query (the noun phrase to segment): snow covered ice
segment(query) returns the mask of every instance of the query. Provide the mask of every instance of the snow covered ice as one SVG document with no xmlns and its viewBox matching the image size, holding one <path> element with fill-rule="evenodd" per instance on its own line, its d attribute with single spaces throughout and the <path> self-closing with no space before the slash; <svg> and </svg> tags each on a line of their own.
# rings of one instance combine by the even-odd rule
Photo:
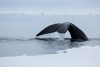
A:
<svg viewBox="0 0 100 67">
<path fill-rule="evenodd" d="M 63 41 L 61 44 L 61 41 L 55 40 L 43 41 L 34 39 L 28 40 L 20 40 L 16 39 L 14 40 L 4 40 L 0 41 L 0 66 L 3 67 L 31 67 L 35 66 L 34 67 L 63 67 L 69 66 L 67 67 L 81 67 L 79 66 L 84 67 L 84 66 L 87 67 L 96 67 L 94 66 L 99 67 L 100 65 L 100 52 L 99 54 L 100 48 L 100 39 L 91 39 L 90 41 L 82 42 L 75 42 L 71 43 L 68 39 L 68 41 Z"/>
</svg>

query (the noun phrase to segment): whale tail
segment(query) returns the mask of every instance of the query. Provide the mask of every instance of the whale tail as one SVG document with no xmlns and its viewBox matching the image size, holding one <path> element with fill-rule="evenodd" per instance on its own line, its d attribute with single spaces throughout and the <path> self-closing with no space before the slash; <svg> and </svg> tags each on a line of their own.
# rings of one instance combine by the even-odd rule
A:
<svg viewBox="0 0 100 67">
<path fill-rule="evenodd" d="M 84 40 L 88 40 L 87 36 L 85 35 L 83 31 L 78 28 L 78 27 L 71 23 L 67 22 L 63 23 L 61 23 L 53 24 L 47 27 L 41 31 L 41 32 L 36 35 L 36 36 L 40 36 L 41 35 L 55 32 L 62 33 L 66 33 L 68 30 L 70 33 L 71 37 L 73 40 L 78 39 Z"/>
<path fill-rule="evenodd" d="M 39 36 L 45 34 L 56 32 L 58 28 L 59 24 L 54 24 L 52 25 L 51 25 L 42 30 L 41 32 L 36 35 L 37 36 Z"/>
<path fill-rule="evenodd" d="M 75 25 L 71 23 L 68 30 L 70 33 L 72 39 L 79 39 L 84 40 L 88 40 L 88 39 L 84 32 L 76 26 Z"/>
</svg>

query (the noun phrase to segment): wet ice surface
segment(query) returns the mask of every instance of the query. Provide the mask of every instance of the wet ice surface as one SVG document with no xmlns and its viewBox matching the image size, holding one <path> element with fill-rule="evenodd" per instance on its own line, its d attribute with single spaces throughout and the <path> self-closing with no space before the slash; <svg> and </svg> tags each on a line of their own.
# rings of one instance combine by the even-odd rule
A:
<svg viewBox="0 0 100 67">
<path fill-rule="evenodd" d="M 77 42 L 71 42 L 71 41 L 70 39 L 60 40 L 56 38 L 47 38 L 41 39 L 43 38 L 39 39 L 35 38 L 25 39 L 8 38 L 0 38 L 0 57 L 13 57 L 25 55 L 30 56 L 44 55 L 49 54 L 65 53 L 69 52 L 67 50 L 69 49 L 78 48 L 86 46 L 94 47 L 96 46 L 100 46 L 100 39 L 98 38 L 90 38 L 89 41 L 79 42 L 75 41 Z"/>
<path fill-rule="evenodd" d="M 68 66 L 69 67 L 99 67 L 100 65 L 100 39 L 98 38 L 90 38 L 89 41 L 79 42 L 75 41 L 77 42 L 71 42 L 70 39 L 60 40 L 57 38 L 45 38 L 41 39 L 40 37 L 40 39 L 36 38 L 24 39 L 8 38 L 0 38 L 0 67 L 64 67 Z"/>
</svg>

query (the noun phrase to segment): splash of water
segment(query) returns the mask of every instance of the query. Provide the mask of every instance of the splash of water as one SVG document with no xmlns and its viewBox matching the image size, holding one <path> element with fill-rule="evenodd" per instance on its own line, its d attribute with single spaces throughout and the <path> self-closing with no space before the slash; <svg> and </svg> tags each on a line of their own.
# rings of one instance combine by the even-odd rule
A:
<svg viewBox="0 0 100 67">
<path fill-rule="evenodd" d="M 64 40 L 64 38 L 65 34 L 63 33 L 58 33 L 59 35 L 59 40 Z"/>
</svg>

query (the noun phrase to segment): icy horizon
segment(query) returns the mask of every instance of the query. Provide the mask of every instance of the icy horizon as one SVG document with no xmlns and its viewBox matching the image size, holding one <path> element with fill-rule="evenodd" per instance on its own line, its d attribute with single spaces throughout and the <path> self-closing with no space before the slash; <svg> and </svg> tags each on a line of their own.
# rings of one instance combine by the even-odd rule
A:
<svg viewBox="0 0 100 67">
<path fill-rule="evenodd" d="M 96 13 L 100 13 L 100 6 L 99 2 L 100 2 L 99 0 L 91 0 L 93 1 L 89 0 L 73 0 L 75 1 L 71 0 L 2 0 L 4 1 L 1 0 L 0 3 L 0 12 L 29 12 L 27 13 L 32 12 L 48 12 L 46 13 L 51 12 L 55 12 L 53 13 L 57 12 L 62 13 L 68 13 L 66 14 L 73 13 L 77 13 L 75 14 L 80 13 L 78 14 L 82 13 L 80 14 L 86 13 L 90 13 L 95 14 Z"/>
<path fill-rule="evenodd" d="M 44 15 L 54 15 L 52 14 L 59 15 L 68 15 L 66 14 L 71 15 L 98 15 L 99 17 L 100 13 L 88 13 L 90 12 L 86 13 L 75 13 L 71 12 L 73 13 L 69 12 L 71 13 L 65 12 L 48 12 L 50 11 L 47 12 L 43 11 L 45 12 L 39 11 L 35 11 L 37 12 L 33 11 L 33 13 L 31 10 L 30 12 L 24 11 L 10 11 L 6 12 L 8 11 L 2 11 L 4 12 L 0 11 L 0 14 L 31 14 L 29 15 L 34 14 L 32 15 L 36 14 L 39 15 L 37 14 Z"/>
</svg>

